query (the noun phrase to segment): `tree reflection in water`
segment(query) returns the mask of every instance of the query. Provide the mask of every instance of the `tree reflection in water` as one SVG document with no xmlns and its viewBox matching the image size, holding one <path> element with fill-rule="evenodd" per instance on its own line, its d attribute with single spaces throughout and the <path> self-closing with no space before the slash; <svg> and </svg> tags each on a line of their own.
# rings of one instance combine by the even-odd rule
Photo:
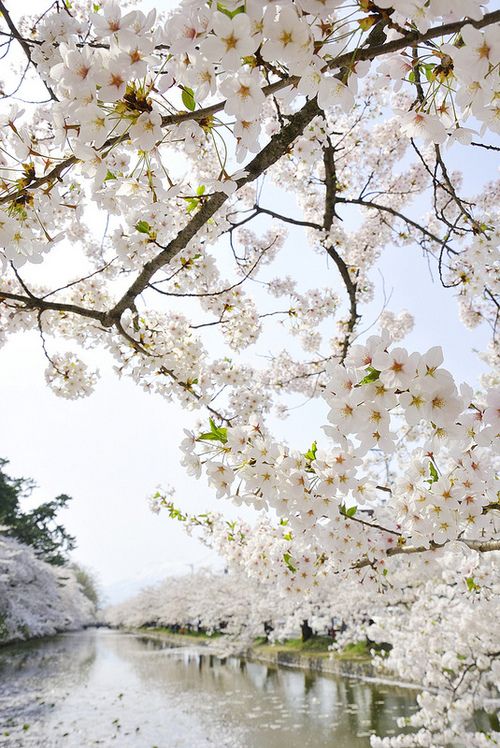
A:
<svg viewBox="0 0 500 748">
<path fill-rule="evenodd" d="M 244 661 L 234 657 L 221 660 L 199 649 L 173 648 L 160 640 L 114 632 L 99 630 L 58 636 L 52 640 L 6 648 L 0 653 L 0 743 L 8 748 L 35 748 L 86 747 L 92 745 L 143 748 L 204 748 L 210 746 L 221 748 L 368 748 L 370 731 L 383 735 L 394 731 L 397 717 L 410 714 L 415 707 L 414 692 L 350 679 L 340 678 Z"/>
</svg>

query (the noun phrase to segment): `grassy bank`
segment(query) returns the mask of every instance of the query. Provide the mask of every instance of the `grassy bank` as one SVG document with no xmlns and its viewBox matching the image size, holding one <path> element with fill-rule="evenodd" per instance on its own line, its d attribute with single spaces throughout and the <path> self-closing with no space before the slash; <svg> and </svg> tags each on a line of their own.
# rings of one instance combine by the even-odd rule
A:
<svg viewBox="0 0 500 748">
<path fill-rule="evenodd" d="M 359 642 L 348 645 L 338 652 L 333 652 L 329 649 L 333 643 L 333 638 L 322 636 L 314 636 L 304 642 L 300 639 L 288 639 L 282 642 L 269 643 L 264 636 L 255 639 L 251 648 L 255 655 L 267 656 L 285 654 L 318 658 L 330 658 L 344 660 L 369 661 L 371 657 L 367 642 Z M 145 633 L 163 634 L 169 637 L 183 639 L 189 638 L 195 641 L 209 641 L 223 638 L 224 634 L 220 632 L 215 632 L 211 634 L 185 629 L 175 630 L 169 627 L 144 627 L 139 630 Z"/>
<path fill-rule="evenodd" d="M 214 632 L 210 634 L 205 632 L 197 631 L 181 628 L 178 630 L 168 627 L 141 627 L 139 631 L 147 633 L 163 634 L 174 637 L 189 637 L 194 639 L 192 640 L 206 640 L 208 641 L 220 638 L 224 636 L 221 632 Z"/>
<path fill-rule="evenodd" d="M 255 653 L 268 654 L 286 653 L 312 657 L 325 657 L 337 659 L 341 659 L 367 661 L 371 658 L 367 644 L 363 642 L 348 645 L 342 650 L 338 652 L 333 652 L 329 649 L 333 643 L 333 639 L 322 636 L 315 636 L 304 642 L 300 639 L 290 639 L 272 644 L 268 643 L 263 637 L 259 639 L 255 640 L 253 647 Z"/>
</svg>

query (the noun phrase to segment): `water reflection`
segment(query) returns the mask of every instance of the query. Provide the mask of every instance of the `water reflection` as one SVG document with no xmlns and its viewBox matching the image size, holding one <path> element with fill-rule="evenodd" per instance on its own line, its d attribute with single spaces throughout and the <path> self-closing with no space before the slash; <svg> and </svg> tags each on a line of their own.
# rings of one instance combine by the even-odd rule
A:
<svg viewBox="0 0 500 748">
<path fill-rule="evenodd" d="M 415 708 L 414 693 L 407 690 L 253 663 L 230 657 L 222 661 L 197 649 L 170 648 L 162 641 L 114 632 L 100 630 L 59 636 L 49 641 L 0 650 L 0 737 L 0 744 L 10 748 L 42 746 L 52 748 L 100 745 L 141 748 L 202 748 L 210 746 L 233 748 L 367 748 L 372 731 L 382 735 L 395 733 L 397 716 L 409 715 Z"/>
</svg>

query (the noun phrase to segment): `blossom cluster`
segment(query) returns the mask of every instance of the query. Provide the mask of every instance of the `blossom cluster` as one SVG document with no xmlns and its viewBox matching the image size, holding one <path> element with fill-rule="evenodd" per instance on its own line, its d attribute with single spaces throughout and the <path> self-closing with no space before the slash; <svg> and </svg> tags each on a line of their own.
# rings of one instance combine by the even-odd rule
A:
<svg viewBox="0 0 500 748">
<path fill-rule="evenodd" d="M 276 130 L 276 117 L 269 118 L 268 97 L 272 94 L 284 109 L 292 111 L 306 97 L 316 97 L 321 110 L 349 114 L 358 108 L 368 71 L 372 88 L 417 90 L 419 101 L 396 110 L 402 132 L 440 145 L 449 138 L 469 143 L 479 127 L 498 132 L 498 64 L 500 60 L 500 37 L 497 25 L 476 28 L 484 19 L 483 2 L 467 1 L 357 3 L 288 1 L 278 4 L 254 0 L 243 3 L 183 3 L 168 17 L 121 8 L 115 0 L 107 0 L 90 14 L 85 4 L 73 3 L 72 11 L 56 6 L 32 23 L 27 18 L 22 26 L 31 61 L 55 100 L 51 107 L 40 108 L 30 122 L 16 105 L 2 116 L 1 187 L 7 210 L 0 210 L 0 241 L 5 258 L 19 266 L 27 262 L 40 262 L 63 236 L 92 192 L 94 201 L 114 213 L 122 199 L 145 191 L 155 202 L 191 196 L 199 185 L 187 187 L 191 175 L 170 167 L 170 155 L 175 148 L 191 155 L 205 148 L 216 161 L 205 191 L 232 193 L 238 186 L 238 176 L 232 175 L 234 156 L 243 161 L 248 153 L 256 153 Z M 469 20 L 433 43 L 423 42 L 412 54 L 405 37 L 413 27 L 426 34 L 434 23 Z M 401 41 L 401 48 L 372 65 L 364 54 L 367 46 Z M 36 194 L 32 189 L 40 180 L 49 187 Z M 75 169 L 85 180 L 74 179 Z"/>
<path fill-rule="evenodd" d="M 497 536 L 495 515 L 497 489 L 495 470 L 500 414 L 498 392 L 491 389 L 485 402 L 476 399 L 470 387 L 463 385 L 458 390 L 450 373 L 441 366 L 444 357 L 438 347 L 419 355 L 391 345 L 387 337 L 371 336 L 364 345 L 352 345 L 344 364 L 329 364 L 323 397 L 329 406 L 328 423 L 322 426 L 330 444 L 320 447 L 315 442 L 308 451 L 299 452 L 273 440 L 256 417 L 247 425 L 223 427 L 212 422 L 207 433 L 189 433 L 182 445 L 183 463 L 191 473 L 198 474 L 203 470 L 218 496 L 276 512 L 284 527 L 275 544 L 285 576 L 302 585 L 329 570 L 344 570 L 358 566 L 366 558 L 383 564 L 386 555 L 410 542 L 426 547 L 439 546 L 458 539 L 467 543 Z M 258 533 L 254 543 L 269 546 L 269 539 Z M 255 557 L 267 555 L 257 551 Z M 309 563 L 302 561 L 309 554 Z"/>
</svg>

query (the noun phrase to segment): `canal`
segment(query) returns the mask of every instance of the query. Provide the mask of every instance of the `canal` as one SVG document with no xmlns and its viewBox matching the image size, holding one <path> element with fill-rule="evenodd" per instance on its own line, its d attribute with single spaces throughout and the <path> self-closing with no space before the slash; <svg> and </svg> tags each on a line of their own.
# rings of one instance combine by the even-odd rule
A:
<svg viewBox="0 0 500 748">
<path fill-rule="evenodd" d="M 416 710 L 415 691 L 389 686 L 248 662 L 232 657 L 222 661 L 198 648 L 173 648 L 156 639 L 102 629 L 60 635 L 53 638 L 0 649 L 0 745 L 9 748 L 86 748 L 90 746 L 107 746 L 143 748 L 368 748 L 370 734 L 389 735 L 399 732 L 395 720 Z"/>
</svg>

